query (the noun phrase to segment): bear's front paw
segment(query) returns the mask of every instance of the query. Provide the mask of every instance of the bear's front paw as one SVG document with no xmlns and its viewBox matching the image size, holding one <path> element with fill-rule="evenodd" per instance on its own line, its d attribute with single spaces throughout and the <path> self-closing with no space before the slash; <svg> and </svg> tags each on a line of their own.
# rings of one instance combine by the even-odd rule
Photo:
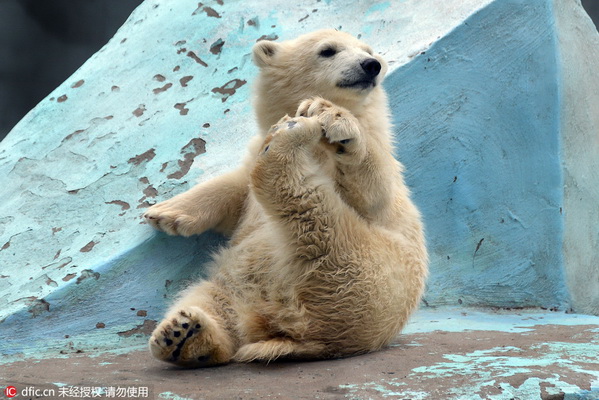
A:
<svg viewBox="0 0 599 400">
<path fill-rule="evenodd" d="M 211 341 L 218 339 L 207 333 L 213 323 L 201 310 L 193 308 L 179 310 L 164 320 L 154 331 L 149 341 L 150 351 L 155 358 L 182 366 L 191 367 L 198 367 L 225 362 L 229 359 L 221 359 L 218 350 L 219 346 Z"/>
<path fill-rule="evenodd" d="M 190 236 L 196 234 L 202 233 L 207 229 L 204 225 L 199 217 L 190 215 L 180 206 L 178 201 L 172 199 L 157 204 L 151 207 L 144 213 L 144 217 L 148 223 L 156 229 L 164 232 L 170 235 Z"/>
<path fill-rule="evenodd" d="M 336 145 L 336 150 L 338 154 L 354 153 L 361 147 L 361 136 L 358 120 L 347 110 L 319 97 L 315 97 L 303 101 L 298 108 L 297 113 L 298 116 L 312 117 L 317 117 L 325 132 L 325 135 L 329 142 Z"/>
</svg>

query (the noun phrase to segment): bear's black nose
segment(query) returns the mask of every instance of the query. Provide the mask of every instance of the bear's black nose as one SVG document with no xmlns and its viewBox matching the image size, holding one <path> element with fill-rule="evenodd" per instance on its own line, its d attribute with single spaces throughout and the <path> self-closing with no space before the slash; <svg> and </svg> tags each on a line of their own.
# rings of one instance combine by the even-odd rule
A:
<svg viewBox="0 0 599 400">
<path fill-rule="evenodd" d="M 363 69 L 368 75 L 368 76 L 373 78 L 377 76 L 380 72 L 381 69 L 381 65 L 379 61 L 374 58 L 370 58 L 361 62 L 361 64 L 360 64 Z"/>
</svg>

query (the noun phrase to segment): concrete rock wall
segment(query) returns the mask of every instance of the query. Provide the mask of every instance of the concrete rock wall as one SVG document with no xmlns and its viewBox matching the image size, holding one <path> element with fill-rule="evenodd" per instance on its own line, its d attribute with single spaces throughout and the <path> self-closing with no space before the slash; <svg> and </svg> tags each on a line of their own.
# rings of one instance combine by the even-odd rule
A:
<svg viewBox="0 0 599 400">
<path fill-rule="evenodd" d="M 467 19 L 449 35 L 441 39 L 409 64 L 395 72 L 386 83 L 390 89 L 399 143 L 399 157 L 406 163 L 409 180 L 426 221 L 433 269 L 426 298 L 431 304 L 466 304 L 504 306 L 535 306 L 568 308 L 569 300 L 564 279 L 562 247 L 563 237 L 563 196 L 560 151 L 560 87 L 552 4 L 545 1 L 524 2 L 508 0 L 494 2 Z"/>
<path fill-rule="evenodd" d="M 599 285 L 597 281 L 597 176 L 591 173 L 597 159 L 598 120 L 587 117 L 597 105 L 597 84 L 587 63 L 597 62 L 597 33 L 578 3 L 562 0 L 491 0 L 375 2 L 306 1 L 301 3 L 218 1 L 203 4 L 187 0 L 147 0 L 131 16 L 114 38 L 78 71 L 31 111 L 0 145 L 0 294 L 0 329 L 13 332 L 3 345 L 3 353 L 35 353 L 41 347 L 72 351 L 82 342 L 105 348 L 126 347 L 131 335 L 150 331 L 166 306 L 167 299 L 189 279 L 202 274 L 202 264 L 224 239 L 211 233 L 192 238 L 173 238 L 152 231 L 140 217 L 145 208 L 238 165 L 245 143 L 254 133 L 250 86 L 257 69 L 251 64 L 250 47 L 259 39 L 283 40 L 328 25 L 360 36 L 389 59 L 391 70 L 385 84 L 392 104 L 398 141 L 398 156 L 406 167 L 408 181 L 425 218 L 432 263 L 426 305 L 451 304 L 558 308 L 597 313 Z M 570 62 L 584 52 L 586 61 Z M 31 323 L 43 328 L 31 333 Z"/>
</svg>

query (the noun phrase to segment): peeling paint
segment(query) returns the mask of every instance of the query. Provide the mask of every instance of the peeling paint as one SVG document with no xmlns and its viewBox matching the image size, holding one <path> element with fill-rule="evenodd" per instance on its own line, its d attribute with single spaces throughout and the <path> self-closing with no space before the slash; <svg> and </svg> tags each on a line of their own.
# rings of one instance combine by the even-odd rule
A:
<svg viewBox="0 0 599 400">
<path fill-rule="evenodd" d="M 142 162 L 147 161 L 151 161 L 156 155 L 154 147 L 141 154 L 135 156 L 129 159 L 128 162 L 133 164 L 136 165 L 140 165 Z"/>
<path fill-rule="evenodd" d="M 143 190 L 144 195 L 147 197 L 151 198 L 155 198 L 158 194 L 157 190 L 151 185 L 149 186 Z"/>
<path fill-rule="evenodd" d="M 208 17 L 221 18 L 221 15 L 215 10 L 211 7 L 205 6 L 201 3 L 198 3 L 198 8 L 191 14 L 193 15 L 197 15 L 202 12 L 205 12 Z"/>
<path fill-rule="evenodd" d="M 147 177 L 141 177 L 139 181 L 143 183 L 148 185 L 147 187 L 143 189 L 142 194 L 143 192 L 144 196 L 138 200 L 139 205 L 138 205 L 137 209 L 149 207 L 151 204 L 147 201 L 148 197 L 152 199 L 158 196 L 158 192 L 154 187 L 153 185 L 149 184 L 149 179 L 148 181 Z"/>
<path fill-rule="evenodd" d="M 178 103 L 174 105 L 175 110 L 176 109 L 179 110 L 179 114 L 182 115 L 187 115 L 190 109 L 185 107 L 187 103 Z"/>
<path fill-rule="evenodd" d="M 165 92 L 173 86 L 173 84 L 172 83 L 168 83 L 163 86 L 162 87 L 153 89 L 153 93 L 156 94 L 162 93 Z"/>
<path fill-rule="evenodd" d="M 217 93 L 222 95 L 221 99 L 223 103 L 231 96 L 235 94 L 237 89 L 238 89 L 247 83 L 247 81 L 239 79 L 233 79 L 220 87 L 214 88 L 211 90 L 213 93 Z"/>
<path fill-rule="evenodd" d="M 98 242 L 90 241 L 85 246 L 80 249 L 80 252 L 85 253 L 90 252 L 94 247 L 97 243 Z"/>
<path fill-rule="evenodd" d="M 168 175 L 168 179 L 180 179 L 188 173 L 194 160 L 197 156 L 206 152 L 205 146 L 206 142 L 200 138 L 195 138 L 197 139 L 192 139 L 189 143 L 185 145 L 181 151 L 184 156 L 183 160 L 179 160 L 178 163 L 180 169 L 179 170 Z"/>
<path fill-rule="evenodd" d="M 184 76 L 179 80 L 182 87 L 187 87 L 188 83 L 193 79 L 193 76 Z"/>
<path fill-rule="evenodd" d="M 225 43 L 220 37 L 218 40 L 211 44 L 210 48 L 210 52 L 215 55 L 216 55 L 220 54 Z"/>
<path fill-rule="evenodd" d="M 279 38 L 279 36 L 273 33 L 267 35 L 263 35 L 256 40 L 256 42 L 263 40 L 274 41 L 278 40 Z"/>
<path fill-rule="evenodd" d="M 143 335 L 147 336 L 151 334 L 157 325 L 157 321 L 153 320 L 144 320 L 143 324 L 139 325 L 132 329 L 127 331 L 119 332 L 117 334 L 124 337 L 129 337 L 133 335 Z"/>
<path fill-rule="evenodd" d="M 85 82 L 85 80 L 81 79 L 71 85 L 71 88 L 78 88 L 82 86 Z"/>
<path fill-rule="evenodd" d="M 130 209 L 130 204 L 126 202 L 119 200 L 112 200 L 114 201 L 106 202 L 104 203 L 107 204 L 112 204 L 120 206 L 123 211 Z"/>
<path fill-rule="evenodd" d="M 74 274 L 74 273 L 72 274 L 68 274 L 64 277 L 61 279 L 66 282 L 67 282 L 74 278 L 78 274 Z"/>
<path fill-rule="evenodd" d="M 145 106 L 144 104 L 140 104 L 132 113 L 133 115 L 137 117 L 141 117 L 144 113 L 146 110 Z"/>
<path fill-rule="evenodd" d="M 208 64 L 205 62 L 192 51 L 187 52 L 187 56 L 191 58 L 197 63 L 205 67 L 208 67 Z"/>
<path fill-rule="evenodd" d="M 53 287 L 58 287 L 58 286 L 57 282 L 48 277 L 47 277 L 46 281 L 46 285 Z"/>
</svg>

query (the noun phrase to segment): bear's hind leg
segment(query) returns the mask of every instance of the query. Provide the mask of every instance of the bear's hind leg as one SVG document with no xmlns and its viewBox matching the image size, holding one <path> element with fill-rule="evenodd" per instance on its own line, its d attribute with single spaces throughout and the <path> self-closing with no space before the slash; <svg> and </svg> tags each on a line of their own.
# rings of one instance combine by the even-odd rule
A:
<svg viewBox="0 0 599 400">
<path fill-rule="evenodd" d="M 248 344 L 241 347 L 233 357 L 235 361 L 241 362 L 264 361 L 269 362 L 281 358 L 294 358 L 298 359 L 305 358 L 322 358 L 327 346 L 323 342 L 311 341 L 301 342 L 285 337 L 280 337 Z"/>
<path fill-rule="evenodd" d="M 210 281 L 204 281 L 188 288 L 171 308 L 164 319 L 154 331 L 149 341 L 150 350 L 154 357 L 160 360 L 188 367 L 199 367 L 226 363 L 230 361 L 239 345 L 237 337 L 232 326 L 236 317 L 231 305 L 231 300 L 224 292 L 222 288 Z"/>
</svg>

